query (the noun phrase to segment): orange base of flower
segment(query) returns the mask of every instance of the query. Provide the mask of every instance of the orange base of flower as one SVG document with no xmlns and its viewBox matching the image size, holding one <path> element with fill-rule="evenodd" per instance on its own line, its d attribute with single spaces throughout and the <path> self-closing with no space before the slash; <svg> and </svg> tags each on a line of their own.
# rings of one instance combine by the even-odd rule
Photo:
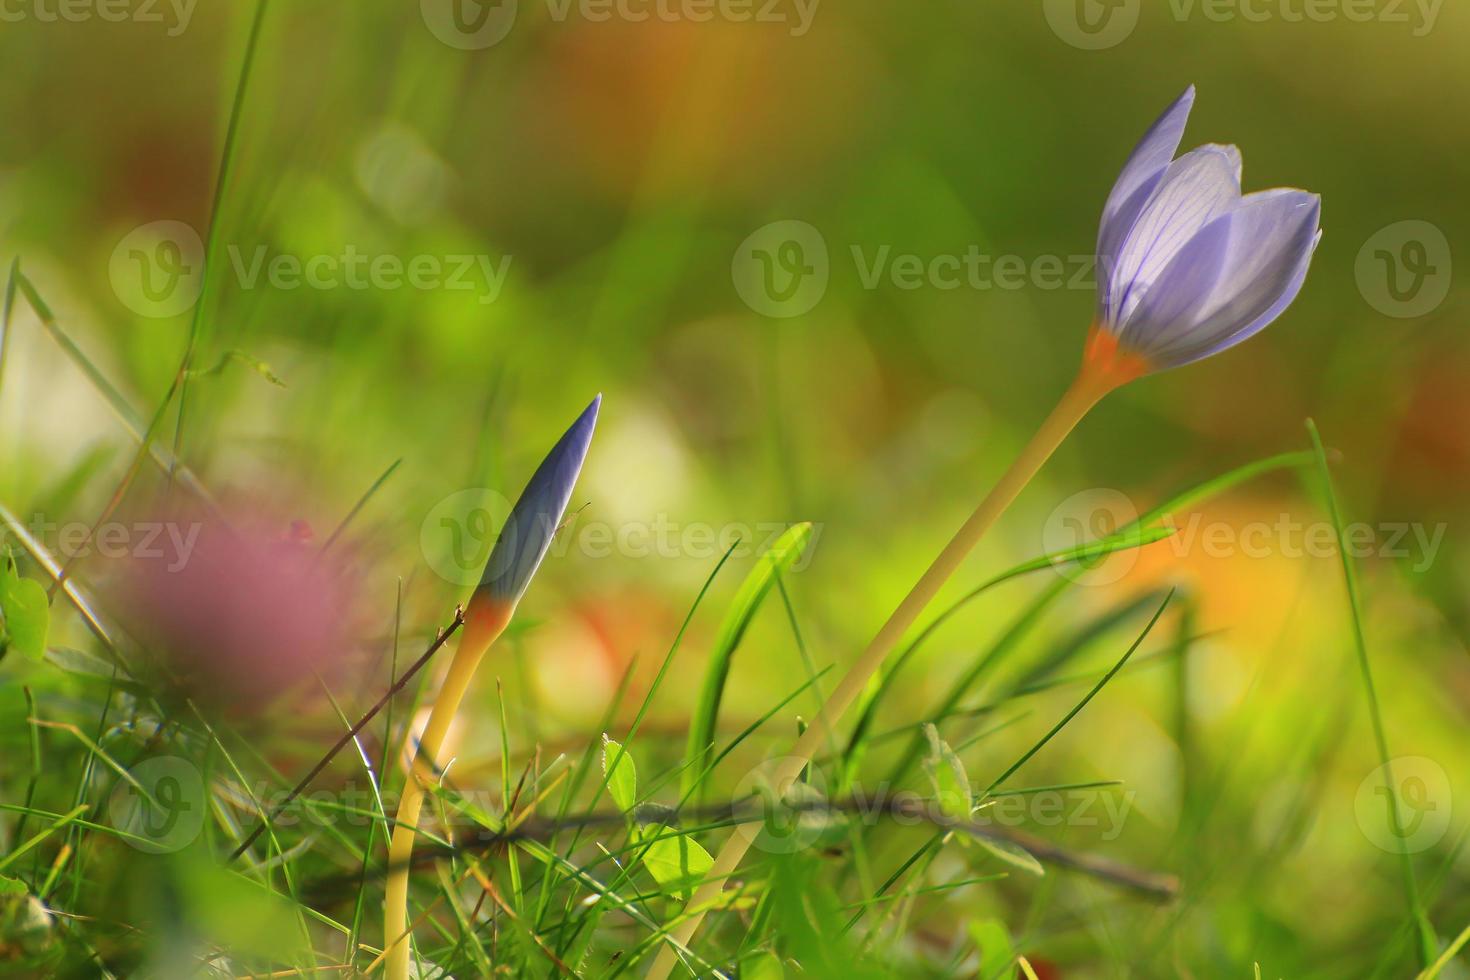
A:
<svg viewBox="0 0 1470 980">
<path fill-rule="evenodd" d="M 1156 369 L 1146 358 L 1125 348 L 1113 333 L 1094 322 L 1091 327 L 1085 345 L 1079 376 L 1109 389 L 1114 388 L 1152 372 Z"/>
</svg>

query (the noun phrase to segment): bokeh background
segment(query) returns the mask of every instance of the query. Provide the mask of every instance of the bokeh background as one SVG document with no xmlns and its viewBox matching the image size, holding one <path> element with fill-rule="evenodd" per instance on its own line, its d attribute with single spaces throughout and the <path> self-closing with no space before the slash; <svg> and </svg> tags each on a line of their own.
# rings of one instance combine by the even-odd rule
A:
<svg viewBox="0 0 1470 980">
<path fill-rule="evenodd" d="M 164 412 L 156 437 L 214 495 L 319 542 L 398 459 L 349 527 L 361 588 L 358 711 L 386 684 L 385 634 L 428 635 L 469 592 L 455 548 L 494 537 L 470 513 L 514 496 L 553 439 L 597 391 L 606 401 L 571 523 L 524 604 L 525 627 L 478 683 L 460 742 L 465 769 L 498 780 L 495 679 L 502 678 L 518 735 L 572 752 L 594 735 L 629 665 L 633 697 L 611 724 L 625 726 L 699 588 L 737 534 L 744 540 L 713 586 L 651 708 L 641 768 L 672 767 L 717 625 L 754 552 L 791 521 L 815 522 L 810 554 L 784 583 L 811 662 L 847 664 L 1071 379 L 1093 306 L 1090 255 L 1103 199 L 1135 139 L 1188 83 L 1200 92 L 1184 145 L 1227 141 L 1243 148 L 1247 191 L 1294 184 L 1322 194 L 1325 236 L 1300 299 L 1270 331 L 1227 355 L 1127 387 L 1095 410 L 969 562 L 947 595 L 1243 463 L 1306 447 L 1309 416 L 1331 446 L 1344 515 L 1373 529 L 1360 564 L 1366 632 L 1391 750 L 1423 778 L 1429 834 L 1412 855 L 1436 929 L 1448 940 L 1470 921 L 1467 606 L 1470 407 L 1463 263 L 1470 262 L 1469 11 L 1463 5 L 1250 3 L 773 4 L 755 8 L 503 2 L 458 27 L 447 4 L 272 3 L 258 22 L 254 3 L 165 6 L 114 21 L 25 0 L 0 25 L 0 261 L 18 261 L 79 357 L 18 297 L 0 361 L 0 504 L 23 520 L 93 521 L 128 474 L 138 441 L 82 362 L 114 388 L 140 430 L 159 408 L 194 337 L 184 395 Z M 1309 482 L 1278 472 L 1176 517 L 1223 536 L 1180 535 L 1074 578 L 1021 640 L 1016 672 L 1122 608 L 1067 671 L 1098 671 L 1115 660 L 1148 618 L 1140 600 L 1176 584 L 1182 596 L 1144 650 L 1163 654 L 1123 674 L 1016 778 L 1025 785 L 1121 779 L 1132 806 L 1117 838 L 1070 823 L 1029 829 L 1072 847 L 1182 877 L 1183 898 L 1162 908 L 1067 873 L 927 896 L 910 922 L 901 972 L 943 964 L 977 917 L 1003 920 L 1028 956 L 1062 976 L 1341 976 L 1412 974 L 1398 863 L 1357 798 L 1378 765 L 1336 555 L 1305 539 L 1324 512 Z M 911 724 L 1059 577 L 1048 571 L 989 593 L 933 637 L 879 716 L 884 730 Z M 720 724 L 733 733 L 789 694 L 806 674 L 787 614 L 768 602 L 737 654 Z M 68 680 L 10 657 L 0 663 L 2 789 L 12 803 L 28 741 L 22 685 L 48 699 L 48 717 L 92 728 L 96 713 Z M 972 778 L 989 781 L 1073 705 L 1086 686 L 1064 685 L 1004 706 L 1013 724 L 964 753 Z M 312 702 L 254 735 L 293 773 L 338 729 L 330 706 Z M 805 694 L 742 748 L 723 784 L 781 749 L 815 702 Z M 122 514 L 156 508 L 169 480 L 149 463 L 128 484 Z M 216 180 L 247 48 L 253 50 L 223 187 Z M 86 649 L 88 632 L 59 604 L 52 642 Z M 260 270 L 324 256 L 319 285 Z M 879 831 L 880 862 L 909 853 L 913 831 Z M 348 254 L 388 263 L 349 283 Z M 103 589 L 109 570 L 81 560 L 77 580 Z M 979 279 L 951 275 L 967 254 L 984 256 Z M 935 882 L 967 873 L 951 858 L 928 871 Z M 1274 529 L 1247 549 L 1240 535 L 1265 523 Z M 1165 655 L 1178 631 L 1193 638 L 1182 656 Z M 390 271 L 422 260 L 423 283 Z M 956 720 L 956 742 L 981 723 Z"/>
</svg>

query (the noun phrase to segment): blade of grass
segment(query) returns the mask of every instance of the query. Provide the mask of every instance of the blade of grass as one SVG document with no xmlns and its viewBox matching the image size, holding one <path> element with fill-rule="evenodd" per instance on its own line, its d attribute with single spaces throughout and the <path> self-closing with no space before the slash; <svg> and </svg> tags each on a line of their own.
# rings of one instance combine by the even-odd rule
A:
<svg viewBox="0 0 1470 980">
<path fill-rule="evenodd" d="M 362 730 L 393 697 L 397 692 L 403 688 L 463 624 L 463 610 L 457 610 L 454 619 L 447 628 L 441 630 L 434 641 L 420 658 L 393 683 L 375 705 L 338 739 L 328 751 L 283 799 L 259 822 L 255 828 L 229 855 L 229 861 L 240 857 L 280 813 L 300 794 L 346 745 L 353 741 Z"/>
<path fill-rule="evenodd" d="M 178 384 L 177 375 L 155 416 L 146 426 L 122 394 L 61 327 L 55 316 L 34 285 L 23 273 L 16 271 L 17 286 L 48 333 L 67 356 L 73 361 L 101 395 L 129 433 L 139 444 L 138 453 L 153 460 L 163 472 L 173 472 L 195 497 L 213 509 L 213 498 L 191 470 L 179 462 L 166 448 L 155 444 L 152 435 Z"/>
<path fill-rule="evenodd" d="M 1414 980 L 1433 980 L 1440 975 L 1453 959 L 1470 941 L 1470 926 L 1467 926 L 1433 963 L 1418 974 Z"/>
<path fill-rule="evenodd" d="M 323 545 L 320 553 L 325 555 L 333 546 L 351 523 L 369 501 L 394 473 L 404 460 L 400 457 L 391 464 L 374 482 L 358 500 L 333 531 Z"/>
<path fill-rule="evenodd" d="M 1034 745 L 989 785 L 976 804 L 981 802 L 1022 767 L 1070 722 L 1122 669 L 1148 636 L 1167 608 L 1175 593 L 1172 589 L 1163 599 L 1152 618 L 1122 656 L 1085 696 Z"/>
<path fill-rule="evenodd" d="M 4 294 L 3 306 L 0 310 L 0 388 L 3 388 L 4 370 L 9 342 L 11 324 L 20 266 L 20 261 L 18 256 L 12 260 Z"/>
<path fill-rule="evenodd" d="M 997 666 L 1016 649 L 1032 628 L 1042 620 L 1047 609 L 1072 583 L 1067 578 L 1058 578 L 1043 590 L 989 649 L 975 660 L 969 668 L 952 686 L 938 708 L 929 715 L 930 719 L 948 716 L 957 708 L 968 692 L 988 672 Z M 922 756 L 926 743 L 921 731 L 915 733 L 908 748 L 890 772 L 888 782 L 895 785 L 905 778 L 915 761 Z"/>
<path fill-rule="evenodd" d="M 1313 446 L 1320 485 L 1333 527 L 1349 610 L 1354 647 L 1369 711 L 1372 730 L 1387 790 L 1386 805 L 1390 828 L 1398 840 L 1404 837 L 1400 819 L 1398 789 L 1393 776 L 1392 757 L 1389 749 L 1380 705 L 1372 672 L 1362 616 L 1356 569 L 1347 545 L 1340 511 L 1325 450 L 1315 423 L 1309 418 L 1306 424 Z M 1399 848 L 1399 861 L 1408 910 L 1418 929 L 1420 967 L 1428 967 L 1436 958 L 1437 946 L 1434 931 L 1423 906 L 1411 857 L 1406 848 Z"/>
<path fill-rule="evenodd" d="M 687 798 L 701 789 L 705 758 L 713 748 L 718 713 L 734 654 L 756 612 L 780 573 L 789 569 L 800 556 L 811 537 L 812 525 L 805 522 L 793 526 L 783 533 L 757 561 L 737 591 L 722 623 L 708 664 L 700 697 L 690 722 L 681 795 Z"/>
<path fill-rule="evenodd" d="M 641 728 L 656 694 L 661 687 L 675 656 L 692 621 L 717 576 L 740 543 L 737 539 L 721 556 L 697 593 L 670 645 L 638 709 L 625 737 L 621 741 L 625 752 L 631 753 L 633 743 Z M 541 905 L 537 918 L 537 928 L 543 924 L 545 915 L 551 905 L 549 898 L 555 866 L 547 864 L 543 875 Z M 561 802 L 557 815 L 559 820 L 565 818 L 573 802 L 574 791 L 580 784 L 579 780 L 569 787 Z M 604 773 L 594 789 L 588 808 L 596 807 L 608 785 L 608 774 Z M 580 840 L 580 827 L 573 834 L 571 842 L 567 849 L 567 861 Z M 605 732 L 610 725 L 603 726 Z M 589 743 L 589 754 L 593 747 Z"/>
<path fill-rule="evenodd" d="M 188 387 L 194 355 L 197 350 L 210 279 L 219 245 L 222 209 L 234 161 L 243 110 L 269 0 L 258 0 L 248 33 L 234 90 L 212 196 L 199 296 L 195 299 L 184 353 L 177 378 L 178 404 L 169 477 L 172 482 L 181 450 L 186 416 Z"/>
<path fill-rule="evenodd" d="M 1147 637 L 1167 606 L 1173 594 L 1172 590 L 1165 598 L 1149 622 L 1114 666 L 1055 726 L 987 787 L 976 799 L 977 805 L 983 802 L 1042 748 L 1068 723 L 1116 676 Z M 872 898 L 880 898 L 912 868 L 937 848 L 945 834 L 938 833 L 931 836 L 896 869 Z M 864 910 L 859 910 L 847 924 L 843 932 L 851 930 L 864 915 Z M 1081 865 L 1072 865 L 1084 870 Z"/>
<path fill-rule="evenodd" d="M 931 620 L 879 675 L 859 705 L 858 718 L 848 743 L 842 779 L 845 786 L 853 777 L 853 757 L 859 752 L 873 722 L 876 709 L 892 687 L 895 675 L 913 656 L 921 644 L 963 607 L 997 585 L 1029 573 L 1061 565 L 1086 562 L 1120 551 L 1144 546 L 1172 535 L 1175 530 L 1172 526 L 1157 528 L 1151 526 L 1178 511 L 1219 495 L 1247 481 L 1272 472 L 1311 466 L 1315 457 L 1307 450 L 1280 454 L 1246 464 L 1176 494 L 1105 538 L 1070 549 L 1039 556 L 1005 571 L 967 593 Z"/>
</svg>

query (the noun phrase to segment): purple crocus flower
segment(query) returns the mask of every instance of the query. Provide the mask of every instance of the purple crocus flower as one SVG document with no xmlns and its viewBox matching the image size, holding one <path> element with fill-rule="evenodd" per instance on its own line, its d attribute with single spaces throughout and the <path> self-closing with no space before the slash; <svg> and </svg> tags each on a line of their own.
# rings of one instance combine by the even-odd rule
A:
<svg viewBox="0 0 1470 980">
<path fill-rule="evenodd" d="M 507 610 L 518 603 L 543 559 L 562 520 L 591 441 L 601 401 L 599 394 L 572 424 L 546 456 L 531 478 L 512 510 L 493 548 L 475 595 L 476 600 L 489 600 L 492 606 Z"/>
<path fill-rule="evenodd" d="M 1095 327 L 1087 355 L 1134 375 L 1178 366 L 1215 354 L 1252 336 L 1281 314 L 1298 294 L 1319 238 L 1320 197 L 1302 190 L 1281 188 L 1241 195 L 1241 156 L 1236 146 L 1207 144 L 1174 158 L 1196 95 L 1193 85 L 1155 121 L 1128 159 L 1104 207 L 1098 241 L 1100 280 Z"/>
</svg>

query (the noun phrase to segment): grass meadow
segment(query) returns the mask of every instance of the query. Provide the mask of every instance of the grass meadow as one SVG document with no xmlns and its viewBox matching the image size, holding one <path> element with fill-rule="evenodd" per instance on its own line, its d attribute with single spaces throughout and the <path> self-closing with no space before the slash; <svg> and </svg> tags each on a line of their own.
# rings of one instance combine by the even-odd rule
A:
<svg viewBox="0 0 1470 980">
<path fill-rule="evenodd" d="M 1470 412 L 1466 304 L 1470 10 L 1459 4 L 1281 0 L 895 4 L 858 0 L 433 0 L 397 5 L 294 0 L 0 0 L 0 977 L 391 977 L 397 939 L 413 976 L 644 977 L 663 954 L 681 977 L 1235 978 L 1470 977 Z M 1239 143 L 1247 191 L 1287 185 L 1321 193 L 1324 235 L 1298 299 L 1264 334 L 1215 358 L 1130 382 L 1092 410 L 901 637 L 783 795 L 782 763 L 892 610 L 1018 453 L 1076 372 L 1096 303 L 1098 213 L 1147 124 L 1190 83 L 1199 94 L 1184 144 Z M 478 582 L 521 491 L 557 439 L 599 393 L 597 429 L 543 564 L 473 676 L 419 783 L 426 794 L 411 857 L 389 860 L 399 805 L 456 651 L 481 629 Z M 408 935 L 385 935 L 385 893 L 406 880 Z M 692 893 L 714 878 L 725 886 L 686 943 Z M 732 838 L 751 848 L 728 876 L 712 866 Z"/>
</svg>

